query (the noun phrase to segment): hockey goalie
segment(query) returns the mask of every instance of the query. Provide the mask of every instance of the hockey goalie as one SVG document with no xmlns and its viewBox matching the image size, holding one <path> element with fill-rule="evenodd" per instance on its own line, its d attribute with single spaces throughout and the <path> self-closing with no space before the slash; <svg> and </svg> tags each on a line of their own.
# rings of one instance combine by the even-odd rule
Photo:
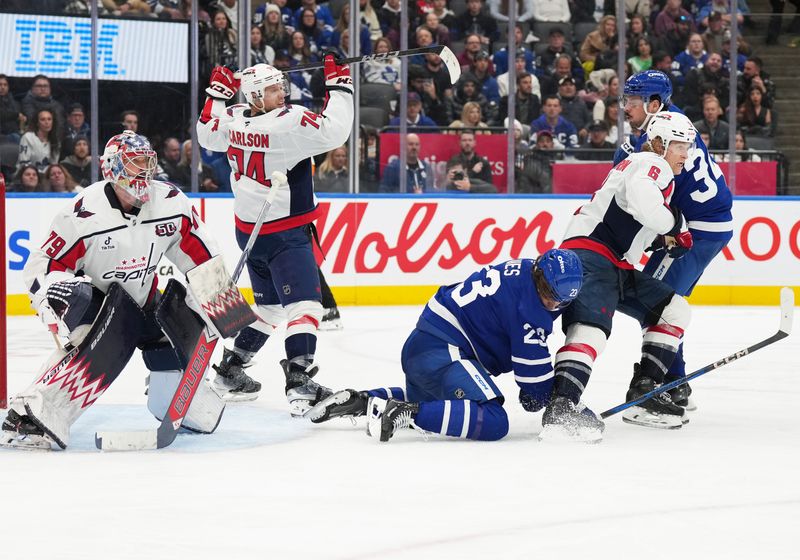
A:
<svg viewBox="0 0 800 560">
<path fill-rule="evenodd" d="M 28 387 L 14 397 L 2 426 L 1 445 L 32 449 L 67 448 L 71 425 L 105 392 L 123 370 L 138 347 L 149 372 L 148 409 L 160 420 L 170 403 L 200 333 L 207 327 L 219 336 L 232 336 L 256 319 L 225 271 L 218 248 L 186 196 L 175 187 L 152 179 L 156 166 L 156 154 L 146 139 L 128 130 L 109 139 L 101 158 L 102 180 L 89 186 L 57 214 L 40 247 L 32 252 L 23 272 L 33 308 L 60 344 Z M 209 434 L 217 428 L 225 403 L 203 378 L 182 424 L 186 429 Z M 199 293 L 208 293 L 208 285 L 192 287 L 193 279 L 217 279 L 228 277 L 223 307 L 206 305 Z M 171 279 L 162 295 L 158 290 L 157 266 L 164 256 L 189 278 L 189 291 L 179 282 Z"/>
</svg>

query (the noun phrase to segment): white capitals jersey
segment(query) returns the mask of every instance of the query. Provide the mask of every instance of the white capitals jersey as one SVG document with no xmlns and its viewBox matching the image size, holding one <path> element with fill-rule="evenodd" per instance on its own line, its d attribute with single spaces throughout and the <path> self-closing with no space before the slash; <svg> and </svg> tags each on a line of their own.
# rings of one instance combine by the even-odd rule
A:
<svg viewBox="0 0 800 560">
<path fill-rule="evenodd" d="M 151 199 L 136 213 L 125 213 L 110 183 L 102 181 L 89 186 L 67 204 L 55 217 L 40 247 L 32 251 L 23 273 L 34 308 L 38 309 L 49 285 L 60 280 L 71 279 L 78 273 L 90 278 L 93 285 L 105 292 L 113 282 L 119 283 L 141 307 L 151 298 L 157 287 L 157 265 L 164 255 L 184 274 L 220 252 L 185 193 L 167 184 L 157 181 L 151 181 Z"/>
<path fill-rule="evenodd" d="M 325 107 L 319 115 L 303 106 L 287 106 L 251 117 L 249 106 L 240 104 L 226 108 L 224 101 L 209 98 L 197 123 L 198 140 L 203 147 L 215 151 L 226 152 L 232 170 L 231 183 L 235 199 L 234 210 L 237 229 L 246 234 L 250 233 L 270 188 L 270 176 L 274 170 L 287 174 L 290 189 L 279 191 L 268 212 L 261 234 L 284 230 L 311 222 L 316 218 L 317 202 L 313 188 L 311 156 L 324 153 L 341 146 L 347 141 L 352 127 L 354 111 L 352 94 L 340 91 L 331 91 Z"/>
<path fill-rule="evenodd" d="M 569 223 L 561 247 L 569 249 L 586 249 L 599 253 L 621 268 L 631 269 L 640 262 L 644 252 L 658 234 L 664 234 L 673 228 L 675 220 L 669 206 L 674 188 L 674 175 L 664 159 L 650 152 L 633 153 L 611 170 L 600 189 L 594 193 L 590 202 L 579 208 Z"/>
</svg>

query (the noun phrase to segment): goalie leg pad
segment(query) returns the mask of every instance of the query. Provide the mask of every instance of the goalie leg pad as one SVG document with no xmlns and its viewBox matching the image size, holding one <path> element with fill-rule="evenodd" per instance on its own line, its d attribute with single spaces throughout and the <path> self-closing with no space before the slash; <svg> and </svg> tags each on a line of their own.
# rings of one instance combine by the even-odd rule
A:
<svg viewBox="0 0 800 560">
<path fill-rule="evenodd" d="M 54 352 L 34 382 L 12 400 L 11 406 L 18 414 L 26 416 L 63 449 L 68 446 L 70 426 L 99 398 L 122 371 L 136 348 L 145 320 L 145 314 L 132 298 L 117 284 L 112 284 L 91 329 L 79 345 L 67 351 L 61 350 Z"/>
<path fill-rule="evenodd" d="M 219 424 L 226 404 L 207 382 L 203 381 L 198 388 L 196 394 L 182 423 L 183 427 L 195 432 L 207 434 L 213 433 Z M 151 413 L 161 422 L 178 387 L 183 371 L 175 370 L 165 370 L 163 371 L 151 371 L 149 378 L 148 399 L 147 406 Z"/>
</svg>

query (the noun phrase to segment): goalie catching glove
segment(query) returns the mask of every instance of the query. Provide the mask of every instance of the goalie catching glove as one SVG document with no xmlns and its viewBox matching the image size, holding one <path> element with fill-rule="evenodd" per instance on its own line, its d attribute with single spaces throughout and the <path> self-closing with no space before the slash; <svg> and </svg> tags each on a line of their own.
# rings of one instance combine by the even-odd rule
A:
<svg viewBox="0 0 800 560">
<path fill-rule="evenodd" d="M 85 277 L 77 277 L 72 279 L 55 282 L 47 288 L 46 294 L 37 311 L 41 319 L 51 332 L 62 337 L 68 337 L 71 332 L 81 325 L 91 323 L 100 307 L 103 299 L 103 293 L 93 286 L 89 278 Z"/>
<path fill-rule="evenodd" d="M 693 240 L 691 232 L 685 229 L 685 220 L 679 209 L 675 207 L 669 207 L 675 219 L 675 224 L 671 230 L 664 234 L 658 235 L 647 249 L 647 251 L 654 251 L 665 250 L 668 255 L 674 259 L 678 259 L 684 256 L 693 247 Z"/>
<path fill-rule="evenodd" d="M 352 94 L 354 90 L 350 70 L 348 65 L 338 63 L 334 55 L 329 53 L 324 56 L 324 69 L 325 85 L 326 91 L 343 91 Z"/>
<path fill-rule="evenodd" d="M 208 95 L 216 99 L 229 100 L 234 97 L 240 88 L 241 80 L 235 77 L 234 69 L 222 66 L 216 66 L 212 72 L 209 85 L 205 90 Z"/>
</svg>

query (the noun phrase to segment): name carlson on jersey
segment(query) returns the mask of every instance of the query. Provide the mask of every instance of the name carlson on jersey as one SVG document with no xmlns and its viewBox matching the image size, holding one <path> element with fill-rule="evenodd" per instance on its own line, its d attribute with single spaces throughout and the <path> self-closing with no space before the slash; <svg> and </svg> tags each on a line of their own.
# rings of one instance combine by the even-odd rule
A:
<svg viewBox="0 0 800 560">
<path fill-rule="evenodd" d="M 264 133 L 244 132 L 233 130 L 229 130 L 229 143 L 245 147 L 269 148 L 269 135 Z"/>
</svg>

